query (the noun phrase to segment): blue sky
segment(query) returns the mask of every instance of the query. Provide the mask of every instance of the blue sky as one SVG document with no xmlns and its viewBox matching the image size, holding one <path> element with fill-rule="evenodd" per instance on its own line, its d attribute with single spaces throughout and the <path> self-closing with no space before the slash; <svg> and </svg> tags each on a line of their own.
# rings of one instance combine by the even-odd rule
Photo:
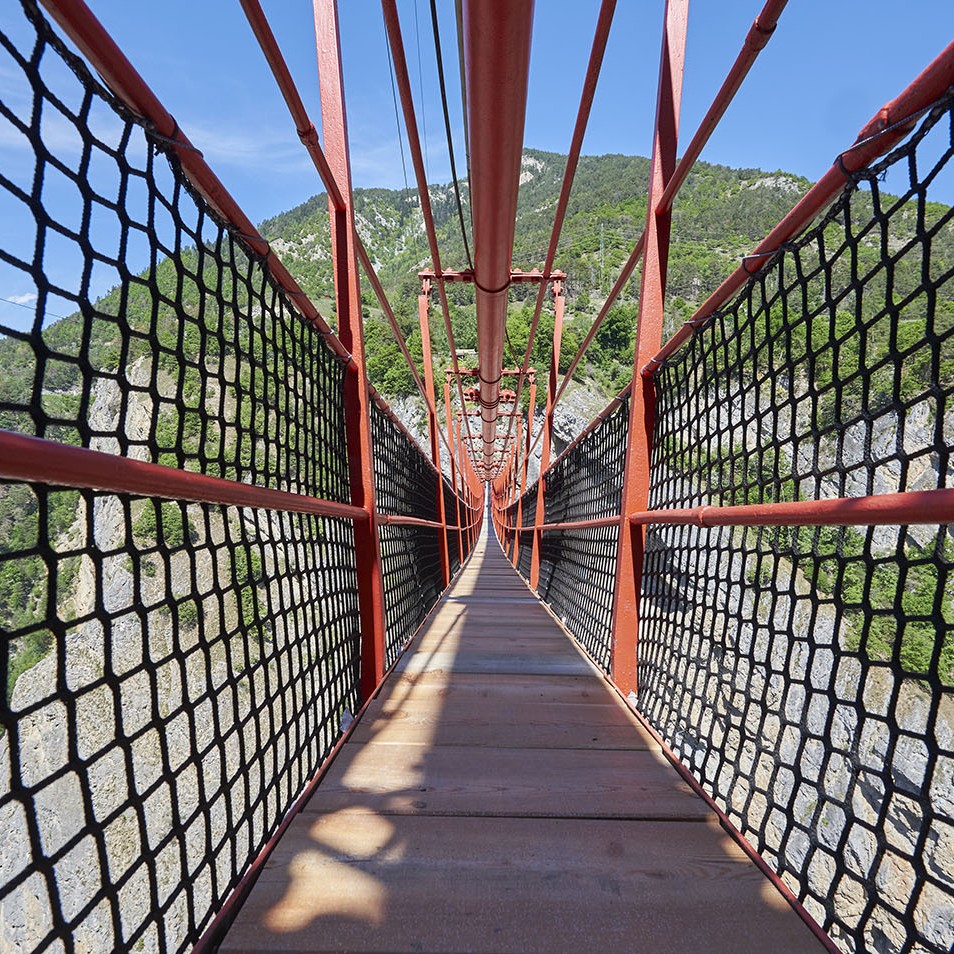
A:
<svg viewBox="0 0 954 954">
<path fill-rule="evenodd" d="M 733 165 L 788 170 L 816 179 L 882 104 L 897 94 L 954 36 L 954 4 L 947 0 L 846 0 L 791 0 L 771 41 L 703 159 Z M 237 2 L 216 1 L 89 0 L 90 5 L 256 221 L 292 206 L 320 190 Z M 655 96 L 662 2 L 620 0 L 584 151 L 648 154 Z M 344 0 L 340 5 L 355 185 L 403 186 L 380 6 L 375 0 Z M 536 0 L 526 145 L 565 153 L 570 138 L 599 4 L 597 0 Z M 738 50 L 763 0 L 697 0 L 691 5 L 682 127 L 684 142 L 696 127 Z M 415 94 L 423 103 L 430 180 L 447 181 L 449 173 L 436 80 L 428 0 L 400 0 L 399 8 Z M 315 122 L 319 118 L 311 4 L 306 0 L 273 0 L 263 3 Z M 452 0 L 439 2 L 456 137 L 461 133 Z M 418 75 L 418 34 L 422 75 Z"/>
<path fill-rule="evenodd" d="M 815 180 L 880 106 L 901 91 L 954 36 L 954 3 L 948 0 L 848 0 L 791 0 L 774 35 L 702 159 L 727 165 L 789 170 Z M 86 0 L 255 222 L 297 205 L 323 188 L 298 138 L 237 0 Z M 620 0 L 584 148 L 586 154 L 649 153 L 663 6 L 661 0 Z M 374 0 L 341 0 L 340 11 L 354 181 L 357 186 L 403 187 L 404 182 L 379 3 Z M 599 6 L 598 0 L 537 0 L 525 143 L 533 147 L 565 153 L 569 143 Z M 763 0 L 695 0 L 691 5 L 681 133 L 687 143 L 733 60 Z M 450 179 L 438 92 L 428 0 L 398 0 L 420 123 L 424 126 L 429 179 L 437 183 Z M 311 114 L 320 128 L 312 12 L 310 0 L 264 0 L 263 4 Z M 453 0 L 438 0 L 453 122 L 459 156 L 463 153 Z M 0 323 L 23 325 L 30 311 L 0 302 Z M 29 295 L 2 280 L 0 299 Z M 0 21 L 19 14 L 14 3 L 4 3 Z M 0 135 L 0 160 L 14 159 Z M 954 184 L 948 183 L 943 198 L 954 202 Z"/>
</svg>

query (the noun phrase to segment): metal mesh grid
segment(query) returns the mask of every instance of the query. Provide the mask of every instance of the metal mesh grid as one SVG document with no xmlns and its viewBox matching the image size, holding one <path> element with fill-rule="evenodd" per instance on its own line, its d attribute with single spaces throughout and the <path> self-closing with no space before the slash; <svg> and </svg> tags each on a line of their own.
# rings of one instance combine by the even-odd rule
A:
<svg viewBox="0 0 954 954">
<path fill-rule="evenodd" d="M 529 533 L 520 533 L 519 538 L 519 544 L 517 570 L 525 579 L 529 579 L 531 568 L 532 557 L 533 535 Z M 537 501 L 537 482 L 534 482 L 524 495 L 522 499 L 522 526 L 526 528 L 534 525 L 536 517 Z M 514 520 L 516 513 L 516 508 L 514 508 Z"/>
<path fill-rule="evenodd" d="M 545 532 L 543 536 L 538 593 L 605 672 L 610 666 L 612 606 L 617 562 L 619 526 Z M 545 511 L 547 523 L 580 521 L 615 516 L 620 512 L 624 464 L 628 436 L 629 400 L 628 394 L 604 419 L 548 471 L 545 482 Z"/>
<path fill-rule="evenodd" d="M 351 525 L 341 520 L 3 483 L 7 503 L 14 494 L 30 511 L 19 527 L 31 542 L 0 557 L 0 573 L 28 560 L 39 572 L 44 612 L 37 620 L 5 633 L 4 674 L 11 688 L 0 712 L 0 823 L 4 832 L 0 948 L 25 952 L 52 950 L 186 951 L 311 777 L 339 734 L 343 712 L 356 709 L 359 633 Z M 11 681 L 15 646 L 37 649 L 41 657 Z M 78 514 L 67 535 L 58 535 L 54 510 L 67 504 Z"/>
<path fill-rule="evenodd" d="M 391 665 L 439 597 L 443 587 L 440 546 L 441 530 L 430 527 L 408 526 L 378 526 L 386 619 L 386 664 Z M 372 403 L 372 438 L 375 451 L 375 486 L 377 509 L 384 514 L 409 516 L 432 521 L 438 520 L 437 499 L 439 475 L 418 447 L 376 404 Z"/>
<path fill-rule="evenodd" d="M 338 520 L 3 482 L 0 486 L 0 676 L 5 686 L 0 713 L 0 949 L 186 951 L 265 842 L 339 734 L 341 715 L 356 705 L 359 629 L 351 526 Z M 30 1 L 23 17 L 6 16 L 0 36 L 0 68 L 5 80 L 0 122 L 6 152 L 0 176 L 0 279 L 33 314 L 8 301 L 0 314 L 0 428 L 225 478 L 343 501 L 350 499 L 341 400 L 343 369 L 276 286 L 266 267 L 190 188 L 173 156 L 160 157 L 164 144 L 138 123 L 61 44 Z"/>
<path fill-rule="evenodd" d="M 460 526 L 466 525 L 469 521 L 469 511 L 462 503 L 458 504 L 456 495 L 452 487 L 446 478 L 442 478 L 445 519 L 448 524 L 456 526 L 458 522 L 458 505 L 460 509 Z M 460 568 L 465 557 L 464 549 L 466 545 L 463 534 L 458 534 L 456 530 L 452 530 L 448 535 L 448 547 L 451 576 L 455 575 Z"/>
<path fill-rule="evenodd" d="M 16 308 L 5 308 L 0 353 L 4 366 L 18 369 L 0 382 L 0 427 L 227 478 L 343 501 L 349 500 L 341 395 L 342 367 L 278 288 L 266 267 L 190 188 L 173 155 L 159 156 L 164 145 L 141 131 L 124 108 L 90 77 L 83 64 L 65 50 L 28 3 L 31 29 L 1 39 L 5 67 L 16 69 L 14 90 L 0 106 L 5 132 L 14 138 L 13 160 L 0 173 L 0 209 L 11 237 L 0 254 L 0 278 L 36 308 L 32 322 L 10 324 Z"/>
<path fill-rule="evenodd" d="M 548 531 L 542 534 L 538 593 L 604 671 L 609 671 L 611 647 L 611 623 L 619 528 L 614 526 Z M 544 505 L 545 523 L 573 522 L 616 516 L 620 512 L 624 463 L 628 436 L 629 402 L 628 393 L 599 423 L 549 469 L 545 478 Z M 520 535 L 517 570 L 526 579 L 530 575 L 533 535 L 525 532 Z M 537 483 L 523 495 L 522 527 L 532 526 L 536 517 Z M 506 531 L 503 542 L 505 552 L 512 556 L 516 532 Z M 517 501 L 505 510 L 507 524 L 516 521 Z"/>
<path fill-rule="evenodd" d="M 954 942 L 954 542 L 949 527 L 716 529 L 661 527 L 648 531 L 639 666 L 639 706 L 738 826 L 780 872 L 809 910 L 846 950 L 947 952 Z M 954 439 L 954 211 L 931 200 L 931 186 L 952 168 L 952 105 L 949 97 L 930 114 L 907 143 L 852 183 L 822 222 L 781 254 L 659 374 L 651 507 L 664 508 L 838 497 L 951 486 Z"/>
</svg>

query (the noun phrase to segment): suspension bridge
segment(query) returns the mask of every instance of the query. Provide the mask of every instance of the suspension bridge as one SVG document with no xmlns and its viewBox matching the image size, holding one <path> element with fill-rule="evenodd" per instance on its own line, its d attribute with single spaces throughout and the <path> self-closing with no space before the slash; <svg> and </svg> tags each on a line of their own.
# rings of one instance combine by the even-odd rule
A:
<svg viewBox="0 0 954 954">
<path fill-rule="evenodd" d="M 18 952 L 153 951 L 950 951 L 954 945 L 954 519 L 954 212 L 934 197 L 954 155 L 954 43 L 885 103 L 833 164 L 683 325 L 667 336 L 667 275 L 674 201 L 704 146 L 782 19 L 786 0 L 767 0 L 689 145 L 677 145 L 689 0 L 666 0 L 645 227 L 574 356 L 561 354 L 567 273 L 560 269 L 560 240 L 616 2 L 602 0 L 546 256 L 530 271 L 512 267 L 534 4 L 470 0 L 456 4 L 469 209 L 453 173 L 465 261 L 445 261 L 438 241 L 397 3 L 380 4 L 430 255 L 417 302 L 423 361 L 416 362 L 355 221 L 336 2 L 314 0 L 322 133 L 319 137 L 258 0 L 240 2 L 327 195 L 335 321 L 322 314 L 83 0 L 20 0 L 2 21 L 3 134 L 31 159 L 0 168 L 4 270 L 33 288 L 33 327 L 0 326 L 0 582 L 5 601 L 0 659 L 0 949 Z M 554 453 L 554 412 L 609 311 L 630 281 L 640 285 L 632 380 L 562 452 Z M 368 379 L 360 281 L 368 282 L 408 364 L 428 423 L 424 449 Z M 523 361 L 504 362 L 508 303 L 520 283 L 535 297 Z M 458 352 L 448 286 L 472 289 L 477 325 L 476 361 Z M 553 312 L 550 368 L 530 365 L 543 311 Z M 442 327 L 450 357 L 438 392 L 431 328 Z M 52 252 L 67 248 L 79 264 L 72 284 L 55 271 Z"/>
</svg>

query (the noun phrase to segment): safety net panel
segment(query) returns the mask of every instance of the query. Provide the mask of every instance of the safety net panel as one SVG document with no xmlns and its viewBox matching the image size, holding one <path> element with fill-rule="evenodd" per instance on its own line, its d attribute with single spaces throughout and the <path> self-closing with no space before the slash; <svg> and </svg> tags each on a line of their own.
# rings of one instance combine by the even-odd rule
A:
<svg viewBox="0 0 954 954">
<path fill-rule="evenodd" d="M 441 529 L 429 526 L 380 524 L 378 528 L 386 619 L 386 663 L 390 666 L 413 635 L 443 590 L 441 559 Z M 382 514 L 411 517 L 434 522 L 438 520 L 438 493 L 441 477 L 412 438 L 376 404 L 372 403 L 372 440 L 374 448 L 376 506 Z"/>
<path fill-rule="evenodd" d="M 533 539 L 533 533 L 521 533 L 515 537 L 518 548 L 518 560 L 516 568 L 525 579 L 529 580 L 531 570 Z M 537 501 L 537 482 L 534 482 L 527 490 L 522 497 L 521 518 L 523 528 L 533 527 L 536 519 Z M 513 515 L 516 520 L 516 508 Z"/>
<path fill-rule="evenodd" d="M 596 527 L 547 531 L 542 534 L 542 539 L 538 593 L 598 664 L 607 672 L 610 666 L 612 601 L 616 574 L 619 526 Z M 559 458 L 546 474 L 544 502 L 546 523 L 574 522 L 618 516 L 620 511 L 624 465 L 628 434 L 629 400 L 628 392 L 569 452 Z"/>
<path fill-rule="evenodd" d="M 451 576 L 455 575 L 460 568 L 466 556 L 463 529 L 473 519 L 468 508 L 458 498 L 445 476 L 442 480 L 442 489 L 446 522 L 453 527 L 448 533 L 448 549 Z M 460 528 L 460 532 L 454 528 Z"/>
<path fill-rule="evenodd" d="M 170 480 L 190 471 L 258 487 L 339 501 L 350 499 L 341 404 L 344 369 L 274 280 L 264 260 L 193 191 L 166 142 L 120 104 L 55 36 L 32 2 L 23 2 L 23 16 L 8 9 L 0 35 L 0 134 L 5 146 L 0 178 L 0 278 L 7 296 L 0 306 L 0 430 L 42 439 L 41 449 L 65 445 L 97 452 L 113 493 L 25 482 L 0 481 L 0 725 L 0 950 L 106 950 L 182 951 L 190 949 L 340 735 L 341 717 L 357 705 L 358 618 L 352 525 L 348 521 L 278 510 L 178 502 L 118 491 L 132 459 L 167 466 Z"/>
<path fill-rule="evenodd" d="M 643 582 L 644 601 L 639 654 L 639 706 L 679 756 L 825 928 L 847 950 L 948 952 L 954 941 L 954 537 L 946 526 L 708 528 L 672 525 L 649 527 Z M 659 509 L 837 498 L 951 487 L 954 439 L 954 211 L 935 197 L 953 167 L 951 97 L 932 110 L 905 144 L 868 171 L 854 176 L 822 222 L 778 254 L 721 313 L 659 371 L 651 507 Z"/>
</svg>

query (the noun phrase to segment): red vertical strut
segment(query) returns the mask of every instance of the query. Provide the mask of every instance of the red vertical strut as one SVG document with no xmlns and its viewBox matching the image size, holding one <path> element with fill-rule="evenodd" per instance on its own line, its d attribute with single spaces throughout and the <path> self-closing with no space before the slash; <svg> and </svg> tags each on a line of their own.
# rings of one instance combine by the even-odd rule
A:
<svg viewBox="0 0 954 954">
<path fill-rule="evenodd" d="M 424 381 L 428 406 L 428 421 L 432 460 L 438 472 L 437 489 L 437 508 L 438 520 L 444 526 L 440 536 L 441 544 L 441 560 L 444 588 L 450 583 L 450 567 L 448 541 L 447 520 L 445 510 L 440 454 L 440 435 L 436 412 L 433 366 L 429 328 L 429 300 L 431 285 L 430 279 L 422 279 L 422 292 L 419 296 L 419 319 L 424 369 Z"/>
<path fill-rule="evenodd" d="M 461 502 L 460 497 L 467 493 L 463 478 L 458 466 L 460 452 L 455 443 L 451 405 L 450 383 L 449 378 L 445 375 L 444 395 L 445 415 L 447 426 L 447 444 L 450 454 L 450 462 L 452 482 L 455 492 L 456 520 L 459 551 L 462 560 L 464 552 L 464 542 L 462 526 Z M 469 507 L 469 495 L 465 499 Z M 460 486 L 458 486 L 458 478 L 460 474 Z"/>
<path fill-rule="evenodd" d="M 523 516 L 523 496 L 526 491 L 528 466 L 531 450 L 531 445 L 536 398 L 536 389 L 535 374 L 530 373 L 530 377 L 528 414 L 523 461 L 521 472 L 520 493 L 515 519 L 516 526 L 521 528 Z M 522 541 L 521 533 L 516 533 L 512 561 L 515 568 L 518 563 L 519 551 Z M 529 545 L 533 546 L 532 539 Z"/>
<path fill-rule="evenodd" d="M 546 472 L 549 467 L 552 441 L 552 430 L 561 346 L 565 300 L 562 293 L 563 287 L 561 282 L 554 282 L 554 319 L 553 346 L 550 370 L 548 378 L 546 405 L 541 453 L 540 476 L 537 486 L 537 499 L 535 515 L 535 529 L 529 582 L 532 589 L 536 590 L 538 586 L 543 535 L 540 527 L 546 522 L 545 501 Z"/>
<path fill-rule="evenodd" d="M 355 524 L 355 550 L 361 632 L 361 662 L 360 685 L 362 698 L 367 700 L 383 677 L 385 618 L 377 531 L 368 383 L 365 360 L 359 284 L 354 240 L 352 193 L 336 0 L 314 0 L 314 9 L 323 135 L 328 165 L 344 200 L 341 209 L 329 198 L 336 305 L 340 339 L 354 357 L 354 370 L 345 377 L 343 397 L 352 503 L 370 510 L 372 520 Z"/>
<path fill-rule="evenodd" d="M 612 677 L 621 691 L 626 694 L 637 690 L 637 646 L 645 531 L 642 526 L 631 529 L 626 514 L 648 509 L 651 448 L 655 409 L 654 381 L 640 376 L 638 371 L 658 348 L 661 342 L 671 219 L 669 208 L 658 209 L 665 187 L 675 168 L 689 0 L 667 0 L 661 55 L 656 117 L 650 175 L 645 247 L 634 359 L 634 385 L 632 391 L 628 443 L 624 471 L 613 618 Z"/>
</svg>

